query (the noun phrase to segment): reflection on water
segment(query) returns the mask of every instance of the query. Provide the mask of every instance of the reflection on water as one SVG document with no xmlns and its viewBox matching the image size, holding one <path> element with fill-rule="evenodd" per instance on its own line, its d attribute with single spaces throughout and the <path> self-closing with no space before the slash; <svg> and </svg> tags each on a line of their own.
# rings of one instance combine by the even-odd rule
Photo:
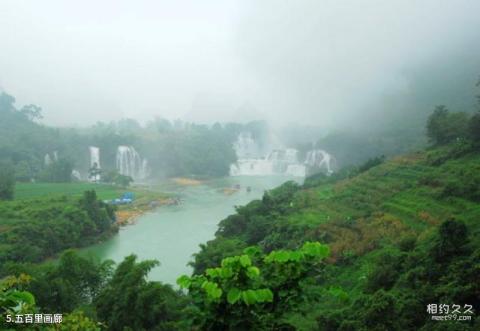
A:
<svg viewBox="0 0 480 331">
<path fill-rule="evenodd" d="M 275 187 L 288 180 L 293 180 L 287 177 L 271 176 L 267 177 L 230 177 L 208 181 L 203 184 L 194 186 L 178 186 L 170 184 L 161 186 L 161 190 L 173 192 L 181 198 L 181 205 L 163 206 L 154 211 L 141 216 L 136 224 L 122 228 L 118 235 L 103 243 L 85 249 L 86 252 L 102 259 L 111 259 L 118 263 L 126 256 L 130 254 L 135 254 L 141 259 L 155 259 L 160 261 L 160 266 L 153 269 L 149 275 L 150 279 L 175 284 L 175 280 L 181 275 L 190 273 L 192 269 L 186 265 L 192 258 L 192 254 L 199 251 L 198 245 L 214 238 L 218 222 L 234 212 L 234 206 L 245 204 L 254 199 L 260 198 L 265 190 Z M 225 194 L 224 189 L 240 185 L 240 189 L 232 194 Z M 247 193 L 247 187 L 252 189 Z"/>
</svg>

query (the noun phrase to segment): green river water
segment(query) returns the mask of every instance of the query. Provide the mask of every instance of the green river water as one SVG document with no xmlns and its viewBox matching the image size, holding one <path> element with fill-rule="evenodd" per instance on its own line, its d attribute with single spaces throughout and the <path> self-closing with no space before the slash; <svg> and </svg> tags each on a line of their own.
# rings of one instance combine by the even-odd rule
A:
<svg viewBox="0 0 480 331">
<path fill-rule="evenodd" d="M 118 234 L 105 242 L 86 248 L 84 252 L 102 259 L 111 259 L 118 263 L 127 255 L 136 254 L 140 260 L 145 259 L 155 259 L 160 261 L 160 266 L 153 269 L 149 275 L 149 280 L 158 280 L 166 283 L 175 284 L 176 279 L 183 274 L 191 274 L 191 268 L 186 264 L 193 259 L 191 255 L 199 251 L 199 244 L 204 243 L 214 238 L 218 223 L 227 216 L 234 213 L 234 207 L 245 204 L 252 200 L 260 198 L 265 190 L 271 189 L 292 178 L 275 176 L 266 177 L 231 177 L 212 180 L 196 186 L 159 186 L 162 190 L 171 192 L 181 198 L 181 204 L 172 206 L 162 206 L 153 211 L 140 216 L 135 224 L 121 228 Z M 241 190 L 231 195 L 223 194 L 222 188 L 232 187 L 238 184 Z M 251 186 L 251 192 L 247 192 L 246 186 Z"/>
</svg>

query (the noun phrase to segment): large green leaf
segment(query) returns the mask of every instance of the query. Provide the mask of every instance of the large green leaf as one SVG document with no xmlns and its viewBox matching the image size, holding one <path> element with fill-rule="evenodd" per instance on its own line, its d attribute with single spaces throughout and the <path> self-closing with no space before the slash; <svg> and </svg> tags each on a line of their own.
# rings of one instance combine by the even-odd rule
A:
<svg viewBox="0 0 480 331">
<path fill-rule="evenodd" d="M 33 295 L 29 292 L 25 291 L 13 291 L 8 295 L 8 299 L 18 302 L 22 302 L 30 305 L 34 305 L 35 303 L 35 299 Z"/>
<path fill-rule="evenodd" d="M 241 256 L 240 257 L 240 264 L 244 267 L 250 266 L 251 264 L 251 260 L 249 256 L 247 255 L 243 255 Z"/>
<path fill-rule="evenodd" d="M 245 303 L 245 304 L 249 305 L 254 304 L 257 302 L 257 296 L 255 291 L 253 290 L 247 290 L 242 292 L 242 298 Z"/>
<path fill-rule="evenodd" d="M 302 251 L 307 255 L 323 258 L 327 257 L 330 253 L 330 249 L 327 245 L 323 245 L 317 242 L 307 242 L 302 246 Z"/>
<path fill-rule="evenodd" d="M 247 276 L 252 279 L 258 278 L 260 274 L 260 270 L 258 268 L 254 266 L 249 266 L 247 270 Z"/>
<path fill-rule="evenodd" d="M 233 304 L 237 302 L 241 297 L 242 296 L 242 292 L 237 288 L 233 288 L 228 291 L 227 298 L 228 303 Z"/>
<path fill-rule="evenodd" d="M 273 294 L 271 290 L 269 289 L 259 289 L 257 290 L 256 291 L 257 301 L 260 302 L 272 302 L 273 300 Z"/>
<path fill-rule="evenodd" d="M 191 284 L 191 278 L 185 275 L 181 275 L 176 281 L 176 282 L 180 287 L 185 288 L 189 288 Z"/>
</svg>

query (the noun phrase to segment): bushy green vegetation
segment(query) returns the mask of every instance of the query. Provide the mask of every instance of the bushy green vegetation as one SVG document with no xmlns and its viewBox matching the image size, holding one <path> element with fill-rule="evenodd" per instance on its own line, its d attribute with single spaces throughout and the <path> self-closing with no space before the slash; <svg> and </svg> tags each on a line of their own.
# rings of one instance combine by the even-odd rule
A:
<svg viewBox="0 0 480 331">
<path fill-rule="evenodd" d="M 456 139 L 464 139 L 468 137 L 469 119 L 467 114 L 463 112 L 450 113 L 445 106 L 437 106 L 432 115 L 429 117 L 427 125 L 427 134 L 430 140 L 436 144 L 443 144 L 448 143 Z"/>
<path fill-rule="evenodd" d="M 45 166 L 42 171 L 39 172 L 38 176 L 38 180 L 42 182 L 53 183 L 71 182 L 72 178 L 73 162 L 68 159 L 62 158 L 57 159 L 59 160 L 55 160 L 50 164 Z"/>
<path fill-rule="evenodd" d="M 147 158 L 152 169 L 151 175 L 155 177 L 174 176 L 223 176 L 228 174 L 230 164 L 236 161 L 236 155 L 232 147 L 237 134 L 243 129 L 259 132 L 259 123 L 215 125 L 197 125 L 180 121 L 172 122 L 161 119 L 154 120 L 144 126 L 131 119 L 125 119 L 109 123 L 98 123 L 93 127 L 82 129 L 57 129 L 39 124 L 38 121 L 41 117 L 41 107 L 30 105 L 18 109 L 15 105 L 15 98 L 4 92 L 0 92 L 0 161 L 10 162 L 14 168 L 17 181 L 28 182 L 34 180 L 44 182 L 70 182 L 72 170 L 77 169 L 85 175 L 89 173 L 90 165 L 88 146 L 97 146 L 101 151 L 101 168 L 96 169 L 101 173 L 107 175 L 116 169 L 116 153 L 119 145 L 134 146 L 143 157 Z M 121 186 L 129 182 L 125 178 L 117 176 L 116 180 Z M 45 163 L 45 157 L 48 153 L 50 162 Z"/>
<path fill-rule="evenodd" d="M 123 262 L 119 264 L 109 281 L 95 298 L 94 303 L 99 319 L 105 322 L 113 330 L 122 330 L 126 329 L 137 330 L 163 330 L 167 331 L 179 329 L 182 320 L 180 312 L 183 304 L 181 294 L 174 291 L 169 285 L 165 285 L 159 282 L 147 281 L 146 277 L 148 273 L 159 262 L 155 261 L 146 261 L 136 262 L 136 257 L 132 255 L 125 258 Z"/>
<path fill-rule="evenodd" d="M 29 272 L 34 272 L 34 277 L 20 273 L 18 277 L 11 276 L 0 279 L 0 322 L 3 330 L 32 329 L 32 324 L 17 324 L 10 322 L 15 320 L 15 315 L 35 314 L 40 313 L 47 313 L 58 314 L 58 307 L 50 309 L 42 304 L 42 295 L 47 295 L 49 304 L 55 304 L 71 306 L 77 304 L 80 296 L 84 297 L 90 295 L 91 280 L 84 276 L 94 275 L 93 280 L 106 273 L 97 269 L 82 269 L 86 267 L 90 268 L 98 266 L 91 261 L 77 256 L 72 252 L 67 252 L 61 257 L 59 267 L 49 266 L 47 270 L 42 266 L 41 271 L 34 268 L 29 268 Z M 71 311 L 67 309 L 63 310 L 62 323 L 53 325 L 45 324 L 36 324 L 34 330 L 51 331 L 57 330 L 100 331 L 102 325 L 93 319 L 86 316 L 82 310 Z M 80 276 L 72 279 L 75 275 Z M 31 294 L 34 290 L 36 295 Z M 87 283 L 77 283 L 87 281 Z M 39 284 L 44 286 L 39 288 Z"/>
<path fill-rule="evenodd" d="M 219 267 L 207 269 L 203 275 L 183 276 L 178 279 L 180 286 L 187 289 L 193 306 L 190 312 L 193 325 L 203 330 L 288 330 L 294 328 L 293 317 L 297 314 L 301 314 L 303 306 L 312 302 L 314 293 L 305 291 L 308 287 L 314 285 L 317 281 L 316 277 L 322 272 L 324 265 L 322 261 L 329 253 L 329 248 L 319 243 L 306 242 L 299 250 L 283 250 L 273 251 L 266 255 L 262 253 L 258 247 L 253 246 L 244 250 L 244 254 L 223 259 Z"/>
<path fill-rule="evenodd" d="M 97 199 L 95 191 L 86 191 L 80 199 L 70 198 L 65 196 L 56 198 L 46 198 L 26 201 L 22 200 L 0 203 L 0 274 L 4 275 L 10 268 L 14 268 L 16 263 L 24 263 L 39 262 L 60 252 L 65 249 L 73 247 L 80 247 L 96 241 L 103 236 L 107 235 L 116 229 L 113 225 L 114 215 L 112 207 Z"/>
<path fill-rule="evenodd" d="M 127 187 L 134 181 L 132 177 L 119 174 L 117 170 L 110 170 L 112 171 L 101 172 L 101 182 L 109 184 L 116 185 L 120 187 L 125 188 Z M 93 173 L 91 177 L 95 178 L 96 174 L 95 169 L 93 169 Z"/>
<path fill-rule="evenodd" d="M 93 261 L 67 250 L 60 258 L 58 264 L 35 266 L 28 264 L 109 233 L 112 210 L 97 199 L 95 192 L 87 192 L 79 199 L 60 197 L 41 205 L 34 202 L 8 201 L 0 204 L 0 260 L 3 272 L 14 275 L 1 289 L 0 302 L 3 312 L 46 311 L 59 307 L 65 310 L 68 323 L 84 324 L 86 330 L 282 330 L 479 330 L 480 324 L 475 315 L 480 307 L 480 224 L 479 184 L 480 158 L 476 137 L 478 116 L 451 114 L 441 107 L 432 114 L 427 126 L 433 146 L 425 150 L 385 160 L 381 157 L 370 159 L 361 166 L 345 169 L 332 176 L 316 175 L 307 179 L 303 185 L 290 182 L 265 193 L 261 199 L 236 208 L 236 213 L 221 221 L 215 239 L 201 246 L 192 263 L 193 275 L 179 277 L 178 284 L 187 291 L 177 291 L 163 283 L 147 281 L 147 273 L 159 262 L 138 260 L 130 255 L 114 269 L 112 263 Z M 429 304 L 473 306 L 473 313 L 463 313 L 473 319 L 464 321 L 434 321 L 426 310 Z M 34 276 L 19 286 L 26 272 Z M 161 132 L 171 132 L 166 123 Z"/>
<path fill-rule="evenodd" d="M 114 271 L 111 262 L 98 263 L 66 251 L 56 265 L 49 264 L 33 268 L 24 264 L 9 268 L 10 272 L 19 275 L 27 271 L 34 277 L 25 288 L 4 290 L 2 296 L 11 298 L 12 291 L 28 291 L 36 297 L 34 309 L 29 294 L 14 295 L 15 300 L 25 300 L 21 307 L 45 312 L 60 307 L 65 312 L 66 324 L 87 325 L 84 329 L 181 330 L 402 330 L 476 330 L 478 321 L 434 322 L 426 311 L 427 304 L 443 303 L 478 306 L 480 291 L 477 278 L 480 272 L 479 207 L 470 191 L 460 195 L 446 189 L 452 183 L 469 184 L 460 180 L 466 174 L 479 173 L 480 155 L 473 150 L 457 154 L 458 142 L 380 163 L 356 174 L 319 181 L 308 179 L 303 187 L 291 182 L 265 194 L 263 198 L 237 209 L 237 213 L 222 221 L 216 239 L 203 246 L 194 263 L 195 275 L 179 277 L 179 283 L 188 293 L 177 292 L 168 286 L 146 280 L 147 273 L 157 263 L 153 261 L 137 262 L 134 256 L 127 257 Z M 99 209 L 90 208 L 89 218 L 96 219 Z M 82 202 L 87 205 L 93 201 L 93 197 L 86 195 Z M 11 310 L 13 304 L 5 301 L 1 305 Z M 306 240 L 323 242 L 327 246 L 316 243 L 304 244 Z"/>
<path fill-rule="evenodd" d="M 34 178 L 42 171 L 44 164 L 44 157 L 46 153 L 50 153 L 55 150 L 59 150 L 62 144 L 58 130 L 40 125 L 34 121 L 40 116 L 30 116 L 31 110 L 35 109 L 35 113 L 41 114 L 39 108 L 33 105 L 28 106 L 18 109 L 15 106 L 15 98 L 1 91 L 0 96 L 0 161 L 10 162 L 14 166 L 16 179 L 22 181 L 28 181 L 32 178 Z"/>
<path fill-rule="evenodd" d="M 226 257 L 237 254 L 242 247 L 257 245 L 267 253 L 275 250 L 299 247 L 304 240 L 319 241 L 329 245 L 331 252 L 326 269 L 318 273 L 317 282 L 304 289 L 305 293 L 317 293 L 314 302 L 299 304 L 301 314 L 293 317 L 291 330 L 399 330 L 403 329 L 430 330 L 475 330 L 479 322 L 455 321 L 439 323 L 431 320 L 426 310 L 428 304 L 455 304 L 479 306 L 480 290 L 476 278 L 480 271 L 480 243 L 478 239 L 480 211 L 478 203 L 478 175 L 480 171 L 480 155 L 466 137 L 429 150 L 395 158 L 385 162 L 380 159 L 367 162 L 365 166 L 344 171 L 330 177 L 319 175 L 307 179 L 303 187 L 288 183 L 265 194 L 263 199 L 238 208 L 236 213 L 221 222 L 215 239 L 202 246 L 193 263 L 195 274 L 204 274 Z"/>
<path fill-rule="evenodd" d="M 9 200 L 13 199 L 15 190 L 15 172 L 13 167 L 10 163 L 4 162 L 0 162 L 0 200 Z"/>
</svg>

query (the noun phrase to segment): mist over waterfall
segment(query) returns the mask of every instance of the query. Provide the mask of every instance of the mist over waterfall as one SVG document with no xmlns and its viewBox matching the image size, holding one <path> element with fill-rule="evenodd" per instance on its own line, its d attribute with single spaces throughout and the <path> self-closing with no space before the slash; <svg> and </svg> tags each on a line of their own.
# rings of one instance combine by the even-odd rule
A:
<svg viewBox="0 0 480 331">
<path fill-rule="evenodd" d="M 93 169 L 100 169 L 100 149 L 97 147 L 93 146 L 89 146 L 90 162 L 90 168 Z M 92 175 L 89 175 L 89 179 L 92 181 L 96 182 L 100 180 L 101 175 L 98 173 L 96 173 Z"/>
<path fill-rule="evenodd" d="M 118 146 L 116 156 L 116 167 L 120 174 L 131 177 L 136 180 L 141 180 L 146 178 L 149 174 L 149 167 L 147 159 L 145 158 L 142 159 L 140 155 L 133 146 L 126 146 L 122 145 Z"/>
<path fill-rule="evenodd" d="M 236 153 L 238 159 L 244 159 L 258 157 L 261 155 L 259 146 L 255 140 L 254 141 L 253 135 L 249 132 L 241 132 L 238 136 L 233 146 Z"/>
<path fill-rule="evenodd" d="M 312 150 L 307 153 L 307 158 L 306 156 L 305 164 L 310 167 L 314 167 L 318 169 L 323 169 L 325 170 L 327 174 L 329 174 L 333 173 L 332 166 L 333 159 L 331 155 L 325 151 L 324 150 L 316 149 L 317 150 Z"/>
<path fill-rule="evenodd" d="M 56 151 L 54 151 L 51 155 L 48 153 L 45 154 L 44 159 L 44 165 L 47 166 L 53 163 L 54 162 L 58 161 L 58 152 Z"/>
<path fill-rule="evenodd" d="M 47 166 L 51 164 L 52 162 L 52 160 L 49 154 L 47 154 L 49 153 L 45 154 L 44 159 L 44 165 Z"/>
<path fill-rule="evenodd" d="M 92 168 L 97 167 L 95 168 L 100 168 L 100 151 L 98 147 L 93 146 L 89 146 L 90 160 L 90 167 Z"/>
<path fill-rule="evenodd" d="M 333 172 L 332 167 L 332 163 L 333 157 L 325 151 L 320 149 L 311 150 L 307 152 L 307 156 L 305 160 L 300 160 L 299 151 L 293 148 L 274 149 L 262 155 L 260 146 L 249 132 L 243 132 L 238 135 L 236 142 L 233 145 L 235 151 L 238 159 L 236 163 L 230 166 L 230 176 L 257 176 L 280 175 L 299 177 L 304 177 L 311 173 L 322 171 L 329 175 Z"/>
</svg>

